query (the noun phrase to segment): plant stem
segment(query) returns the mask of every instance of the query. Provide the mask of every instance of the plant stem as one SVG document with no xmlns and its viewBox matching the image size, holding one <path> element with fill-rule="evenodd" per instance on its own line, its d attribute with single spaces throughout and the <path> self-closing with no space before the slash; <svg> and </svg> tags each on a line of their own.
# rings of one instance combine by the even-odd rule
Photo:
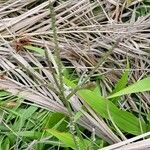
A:
<svg viewBox="0 0 150 150">
<path fill-rule="evenodd" d="M 60 50 L 58 42 L 57 32 L 56 25 L 56 17 L 54 9 L 52 4 L 50 0 L 49 2 L 50 6 L 51 21 L 51 22 L 53 33 L 53 38 L 55 47 L 54 56 L 55 54 L 55 58 L 58 68 L 58 76 L 59 80 L 60 84 L 59 82 L 61 89 L 61 93 L 63 93 L 64 89 L 63 79 L 62 66 L 61 58 L 60 54 Z"/>
<path fill-rule="evenodd" d="M 56 62 L 58 66 L 58 75 L 59 83 L 56 81 L 55 81 L 60 91 L 61 97 L 60 97 L 63 101 L 68 110 L 70 121 L 70 131 L 73 137 L 74 142 L 75 144 L 76 150 L 79 150 L 80 149 L 78 145 L 78 142 L 75 135 L 76 130 L 75 129 L 75 125 L 76 127 L 74 120 L 74 112 L 72 110 L 70 103 L 66 98 L 64 92 L 63 74 L 62 69 L 63 69 L 62 65 L 63 67 L 61 60 L 60 51 L 58 41 L 56 26 L 56 17 L 54 9 L 52 4 L 50 0 L 49 1 L 50 11 L 51 17 L 51 21 L 53 33 L 53 37 L 55 48 L 54 57 L 55 55 Z M 47 54 L 45 53 L 47 56 L 47 58 L 49 58 Z M 51 67 L 50 63 L 49 61 L 50 69 Z M 56 80 L 56 78 L 53 79 Z M 55 78 L 55 75 L 54 76 Z"/>
</svg>

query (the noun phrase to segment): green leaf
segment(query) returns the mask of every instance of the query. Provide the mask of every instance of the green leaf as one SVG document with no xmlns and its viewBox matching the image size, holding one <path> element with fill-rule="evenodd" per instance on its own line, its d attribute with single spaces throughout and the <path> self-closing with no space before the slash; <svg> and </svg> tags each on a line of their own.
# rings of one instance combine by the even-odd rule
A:
<svg viewBox="0 0 150 150">
<path fill-rule="evenodd" d="M 28 119 L 29 118 L 37 111 L 38 107 L 31 106 L 27 108 L 27 110 L 26 108 L 22 114 L 22 118 L 24 119 Z"/>
<path fill-rule="evenodd" d="M 30 131 L 23 131 L 15 132 L 18 136 L 30 138 L 35 139 L 39 139 L 42 135 L 42 133 L 37 131 L 32 131 L 34 130 Z M 10 132 L 6 134 L 8 135 L 9 136 L 13 135 L 14 134 Z"/>
<path fill-rule="evenodd" d="M 41 132 L 33 131 L 20 131 L 22 132 L 17 132 L 16 131 L 17 135 L 24 137 L 29 137 L 37 139 L 41 137 L 42 133 Z"/>
<path fill-rule="evenodd" d="M 2 97 L 10 95 L 11 94 L 5 91 L 0 91 L 0 97 Z"/>
<path fill-rule="evenodd" d="M 125 88 L 128 82 L 129 68 L 129 63 L 127 59 L 127 63 L 126 70 L 119 81 L 117 83 L 114 89 L 111 94 L 111 95 Z M 118 100 L 118 97 L 116 98 L 111 99 L 111 102 L 112 100 L 115 104 Z"/>
<path fill-rule="evenodd" d="M 16 119 L 12 127 L 14 131 L 15 130 L 16 131 L 21 130 L 22 126 L 23 128 L 24 126 L 27 122 L 26 120 L 30 120 L 30 119 L 35 112 L 37 111 L 38 107 L 31 106 L 26 109 L 18 109 L 18 111 L 14 111 L 20 115 L 20 117 L 16 118 Z"/>
<path fill-rule="evenodd" d="M 141 120 L 135 117 L 133 114 L 126 111 L 121 110 L 115 106 L 112 102 L 106 99 L 105 98 L 98 95 L 92 91 L 88 90 L 80 90 L 82 91 L 78 91 L 77 95 L 80 97 L 91 106 L 91 108 L 95 110 L 99 115 L 106 119 L 110 119 L 108 120 L 114 119 L 113 120 L 119 128 L 126 132 L 136 135 L 138 135 L 142 133 L 141 131 L 144 130 L 142 131 L 146 132 L 147 125 Z M 109 112 L 111 116 L 111 119 L 109 116 Z M 142 130 L 141 128 L 142 125 Z"/>
<path fill-rule="evenodd" d="M 109 118 L 108 115 L 107 111 L 107 107 L 112 108 L 110 109 L 115 110 L 116 106 L 111 102 L 110 103 L 107 99 L 106 101 L 105 98 L 101 96 L 100 96 L 94 92 L 89 90 L 81 90 L 77 92 L 77 95 L 90 105 L 94 110 L 98 111 L 99 114 L 103 117 L 107 119 Z"/>
<path fill-rule="evenodd" d="M 72 134 L 71 134 L 67 132 L 60 132 L 56 130 L 52 129 L 50 129 L 46 130 L 46 131 L 54 136 L 64 143 L 65 145 L 75 150 L 76 150 L 76 146 L 74 142 Z M 82 150 L 86 149 L 88 147 L 85 147 L 82 141 L 83 140 L 78 139 L 80 138 L 76 136 L 76 138 L 79 148 Z M 84 141 L 86 144 L 86 146 L 88 146 L 90 142 L 89 141 L 84 139 Z"/>
<path fill-rule="evenodd" d="M 44 56 L 45 55 L 44 50 L 44 49 L 33 46 L 29 45 L 27 45 L 23 47 L 29 50 L 37 53 L 41 55 L 42 56 Z"/>
<path fill-rule="evenodd" d="M 95 89 L 92 91 L 95 92 L 97 94 L 99 94 L 101 96 L 102 95 L 100 90 L 100 86 L 97 84 Z"/>
<path fill-rule="evenodd" d="M 9 138 L 6 137 L 4 140 L 4 141 L 1 146 L 2 150 L 9 150 L 10 144 Z"/>
<path fill-rule="evenodd" d="M 43 126 L 44 129 L 51 128 L 57 129 L 57 130 L 61 131 L 65 131 L 67 128 L 67 124 L 65 120 L 66 119 L 65 115 L 64 115 L 60 113 L 52 113 L 48 115 L 45 119 L 43 123 L 44 123 Z"/>
<path fill-rule="evenodd" d="M 124 87 L 125 89 L 125 87 L 128 82 L 129 68 L 129 62 L 127 62 L 127 65 L 126 70 L 119 81 L 118 82 L 115 87 L 113 91 L 112 90 L 112 94 L 117 92 L 123 89 Z"/>
<path fill-rule="evenodd" d="M 110 96 L 107 97 L 108 99 L 124 95 L 134 93 L 148 91 L 150 91 L 150 77 L 148 77 L 135 83 L 131 85 L 126 88 L 123 89 L 118 92 L 115 93 Z"/>
<path fill-rule="evenodd" d="M 63 80 L 66 85 L 71 88 L 75 88 L 76 86 L 76 84 L 71 81 L 65 77 L 64 76 Z"/>
<path fill-rule="evenodd" d="M 6 136 L 1 135 L 0 138 L 0 150 L 2 150 L 2 144 L 5 137 Z"/>
</svg>

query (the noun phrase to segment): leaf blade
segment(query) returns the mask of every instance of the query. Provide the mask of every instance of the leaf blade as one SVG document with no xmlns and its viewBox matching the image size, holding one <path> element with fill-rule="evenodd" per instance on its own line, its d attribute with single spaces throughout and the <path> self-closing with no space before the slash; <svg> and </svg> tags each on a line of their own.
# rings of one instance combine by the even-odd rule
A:
<svg viewBox="0 0 150 150">
<path fill-rule="evenodd" d="M 129 86 L 128 87 L 121 90 L 115 93 L 110 96 L 107 97 L 108 99 L 124 95 L 129 94 L 141 92 L 150 91 L 150 77 L 146 77 L 148 78 L 145 78 Z"/>
</svg>

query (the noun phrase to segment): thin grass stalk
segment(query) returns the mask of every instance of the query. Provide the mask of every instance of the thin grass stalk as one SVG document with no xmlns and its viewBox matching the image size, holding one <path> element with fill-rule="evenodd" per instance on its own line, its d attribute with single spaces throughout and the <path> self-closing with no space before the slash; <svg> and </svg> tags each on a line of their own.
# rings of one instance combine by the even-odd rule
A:
<svg viewBox="0 0 150 150">
<path fill-rule="evenodd" d="M 69 99 L 66 99 L 64 92 L 63 74 L 62 70 L 63 68 L 63 66 L 61 61 L 60 50 L 58 42 L 57 32 L 56 27 L 56 17 L 52 2 L 49 0 L 50 13 L 51 17 L 51 22 L 53 33 L 53 37 L 55 48 L 54 57 L 55 55 L 56 62 L 58 66 L 58 74 L 59 84 L 58 86 L 60 91 L 61 97 L 61 98 L 65 104 L 67 108 L 69 114 L 70 122 L 70 126 L 69 124 L 71 134 L 72 134 L 76 149 L 76 150 L 80 150 L 78 143 L 78 142 L 75 135 L 76 131 L 76 128 L 77 126 L 74 120 L 74 113 L 71 108 L 71 106 L 68 100 Z"/>
<path fill-rule="evenodd" d="M 61 92 L 61 88 L 59 83 L 58 82 L 57 78 L 55 74 L 55 70 L 52 66 L 49 56 L 48 52 L 49 51 L 45 50 L 45 54 L 48 64 L 49 69 L 52 74 L 54 81 L 56 84 L 56 85 Z"/>
<path fill-rule="evenodd" d="M 50 7 L 51 24 L 53 33 L 53 40 L 55 47 L 55 49 L 54 54 L 55 58 L 58 68 L 58 76 L 59 80 L 60 84 L 59 82 L 61 89 L 61 93 L 65 92 L 64 91 L 63 77 L 62 66 L 61 58 L 60 54 L 60 50 L 58 42 L 58 39 L 56 25 L 56 17 L 55 17 L 56 15 L 52 4 L 51 1 L 49 1 Z"/>
</svg>

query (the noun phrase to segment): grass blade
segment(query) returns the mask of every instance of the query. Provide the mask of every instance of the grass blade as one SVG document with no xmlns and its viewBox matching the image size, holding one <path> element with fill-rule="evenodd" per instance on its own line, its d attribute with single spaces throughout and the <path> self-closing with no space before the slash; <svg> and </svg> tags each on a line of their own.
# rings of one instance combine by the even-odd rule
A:
<svg viewBox="0 0 150 150">
<path fill-rule="evenodd" d="M 121 90 L 115 93 L 110 96 L 107 97 L 108 99 L 124 95 L 134 93 L 142 92 L 146 91 L 150 91 L 150 77 L 148 77 L 146 78 L 141 80 L 129 86 L 128 87 Z"/>
</svg>

